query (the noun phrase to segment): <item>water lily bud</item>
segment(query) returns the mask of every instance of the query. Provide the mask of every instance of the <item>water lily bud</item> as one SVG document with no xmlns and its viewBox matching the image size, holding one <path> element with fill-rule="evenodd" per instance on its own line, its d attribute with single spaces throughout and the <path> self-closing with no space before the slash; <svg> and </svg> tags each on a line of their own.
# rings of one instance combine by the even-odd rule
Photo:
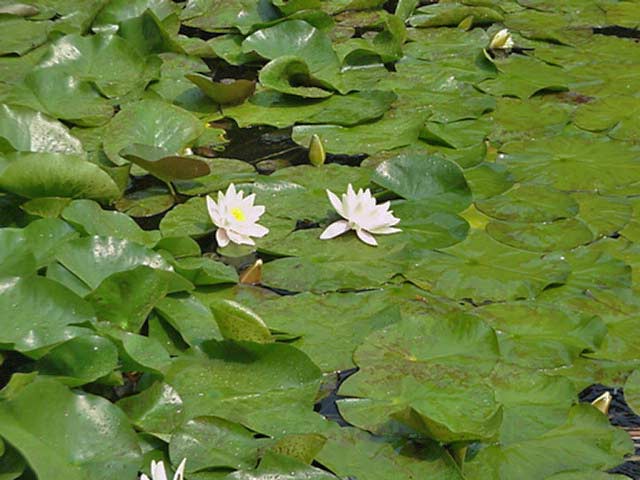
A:
<svg viewBox="0 0 640 480">
<path fill-rule="evenodd" d="M 210 307 L 213 313 L 221 334 L 225 339 L 235 341 L 247 341 L 257 343 L 270 343 L 274 341 L 269 329 L 262 319 L 252 310 L 232 300 L 216 300 L 211 303 Z"/>
<path fill-rule="evenodd" d="M 511 34 L 508 29 L 502 29 L 494 35 L 490 43 L 489 49 L 494 50 L 508 50 L 514 47 L 514 42 L 512 38 Z"/>
<path fill-rule="evenodd" d="M 604 414 L 608 416 L 609 409 L 613 398 L 610 392 L 606 391 L 590 403 L 594 406 Z"/>
<path fill-rule="evenodd" d="M 309 152 L 308 157 L 311 164 L 315 166 L 319 166 L 323 165 L 326 159 L 326 155 L 323 144 L 320 138 L 317 134 L 313 134 L 309 146 Z"/>
<path fill-rule="evenodd" d="M 261 283 L 262 273 L 262 269 L 263 261 L 259 258 L 256 262 L 245 270 L 240 277 L 239 282 L 243 284 L 255 285 Z"/>
</svg>

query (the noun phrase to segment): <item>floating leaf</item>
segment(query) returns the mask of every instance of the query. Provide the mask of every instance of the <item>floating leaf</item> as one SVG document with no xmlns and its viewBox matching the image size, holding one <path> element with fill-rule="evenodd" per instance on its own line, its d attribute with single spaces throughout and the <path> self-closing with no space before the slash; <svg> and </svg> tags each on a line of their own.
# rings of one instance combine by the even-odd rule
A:
<svg viewBox="0 0 640 480">
<path fill-rule="evenodd" d="M 118 152 L 119 155 L 134 163 L 160 179 L 167 182 L 174 180 L 187 180 L 207 175 L 211 172 L 207 163 L 196 158 L 172 155 L 169 151 L 163 148 L 145 145 L 136 143 L 124 148 Z"/>
<path fill-rule="evenodd" d="M 71 291 L 54 281 L 37 276 L 30 278 L 5 278 L 0 285 L 0 317 L 2 324 L 0 339 L 0 344 L 6 344 L 19 351 L 29 352 L 69 340 L 82 334 L 87 330 L 74 325 L 88 324 L 96 320 L 91 306 Z"/>
<path fill-rule="evenodd" d="M 470 204 L 470 192 L 463 174 L 457 165 L 453 163 L 435 156 L 405 154 L 385 161 L 378 165 L 372 179 L 380 185 L 409 200 L 419 201 L 427 203 L 434 208 L 449 210 L 455 212 L 463 210 Z"/>
<path fill-rule="evenodd" d="M 64 478 L 70 480 L 82 480 L 88 477 L 101 480 L 111 479 L 113 474 L 124 477 L 136 476 L 141 456 L 136 436 L 124 414 L 106 399 L 85 393 L 74 393 L 56 381 L 36 378 L 32 383 L 24 386 L 9 397 L 0 400 L 0 434 L 18 449 L 38 476 L 44 478 Z"/>
<path fill-rule="evenodd" d="M 527 252 L 500 244 L 484 233 L 472 230 L 465 241 L 437 252 L 425 252 L 406 273 L 406 277 L 418 285 L 451 298 L 468 299 L 477 302 L 532 298 L 539 294 L 545 287 L 563 282 L 569 273 L 569 266 L 561 260 L 544 258 L 539 254 Z M 512 267 L 518 265 L 517 270 Z"/>
<path fill-rule="evenodd" d="M 497 340 L 493 331 L 481 321 L 469 317 L 448 318 L 420 317 L 403 320 L 370 335 L 354 354 L 354 359 L 360 370 L 342 385 L 339 393 L 351 398 L 339 401 L 339 408 L 348 421 L 370 431 L 384 432 L 390 419 L 398 420 L 425 436 L 443 443 L 491 438 L 500 426 L 502 413 L 491 389 L 481 378 L 492 370 L 498 357 Z M 467 414 L 458 415 L 462 410 Z"/>
<path fill-rule="evenodd" d="M 213 81 L 207 76 L 196 74 L 189 74 L 185 77 L 197 86 L 210 98 L 215 102 L 222 105 L 236 104 L 241 103 L 247 98 L 251 96 L 255 90 L 255 82 L 247 80 L 241 79 L 229 81 Z"/>
<path fill-rule="evenodd" d="M 85 198 L 99 200 L 111 200 L 120 196 L 120 189 L 109 174 L 96 165 L 86 160 L 82 156 L 75 154 L 41 153 L 13 153 L 0 158 L 0 188 L 28 198 L 53 197 Z"/>
<path fill-rule="evenodd" d="M 139 144 L 163 149 L 172 155 L 180 152 L 187 147 L 204 132 L 204 124 L 191 114 L 182 109 L 157 100 L 142 100 L 142 101 L 126 105 L 113 119 L 108 125 L 104 134 L 104 150 L 110 160 L 117 164 L 122 164 L 126 161 L 119 156 L 121 150 L 134 144 Z"/>
<path fill-rule="evenodd" d="M 221 300 L 215 302 L 210 305 L 217 323 L 224 338 L 228 340 L 241 341 L 249 341 L 259 343 L 268 343 L 273 341 L 271 334 L 267 326 L 262 319 L 254 312 L 250 309 L 236 302 L 229 300 Z"/>
</svg>

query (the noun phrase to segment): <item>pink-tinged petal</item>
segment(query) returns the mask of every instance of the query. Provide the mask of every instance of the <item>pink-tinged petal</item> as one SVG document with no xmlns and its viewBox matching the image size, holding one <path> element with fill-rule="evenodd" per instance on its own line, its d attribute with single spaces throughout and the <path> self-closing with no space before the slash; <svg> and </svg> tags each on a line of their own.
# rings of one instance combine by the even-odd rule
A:
<svg viewBox="0 0 640 480">
<path fill-rule="evenodd" d="M 252 222 L 257 222 L 261 216 L 265 213 L 266 209 L 265 207 L 260 205 L 255 205 L 257 206 L 251 206 L 246 212 L 247 221 Z"/>
<path fill-rule="evenodd" d="M 177 469 L 173 480 L 183 480 L 184 476 L 184 472 L 186 464 L 186 458 L 184 458 L 179 465 Z"/>
<path fill-rule="evenodd" d="M 216 239 L 218 246 L 223 247 L 227 246 L 230 242 L 229 235 L 228 237 L 227 232 L 225 229 L 219 228 L 216 232 Z"/>
<path fill-rule="evenodd" d="M 344 220 L 340 220 L 335 222 L 330 225 L 324 230 L 319 238 L 324 240 L 334 238 L 346 232 L 350 229 L 348 222 Z"/>
<path fill-rule="evenodd" d="M 167 480 L 166 472 L 165 470 L 164 463 L 161 461 L 157 462 L 152 461 L 151 468 L 151 472 L 153 480 Z"/>
<path fill-rule="evenodd" d="M 149 477 L 148 477 L 144 474 L 141 475 L 139 480 L 150 480 Z"/>
<path fill-rule="evenodd" d="M 361 240 L 365 243 L 372 246 L 377 246 L 378 244 L 374 237 L 368 232 L 364 230 L 360 229 L 355 231 L 357 232 L 356 233 L 360 240 Z"/>
<path fill-rule="evenodd" d="M 227 234 L 231 242 L 240 245 L 255 245 L 255 243 L 248 235 L 244 235 L 235 231 L 229 230 L 228 229 Z"/>
<path fill-rule="evenodd" d="M 268 234 L 269 233 L 269 229 L 268 228 L 258 224 L 254 224 L 251 226 L 251 230 L 249 234 L 249 235 L 257 238 L 261 238 Z"/>
<path fill-rule="evenodd" d="M 207 207 L 209 215 L 212 221 L 216 226 L 220 226 L 222 223 L 222 219 L 219 212 L 217 203 L 210 197 L 208 195 L 206 198 Z"/>
<path fill-rule="evenodd" d="M 344 217 L 345 213 L 343 208 L 343 204 L 339 197 L 332 192 L 327 189 L 326 192 L 331 204 L 338 214 Z"/>
<path fill-rule="evenodd" d="M 252 193 L 245 198 L 243 199 L 244 205 L 245 205 L 250 208 L 251 207 L 254 205 L 255 197 L 256 197 L 255 193 Z"/>
</svg>

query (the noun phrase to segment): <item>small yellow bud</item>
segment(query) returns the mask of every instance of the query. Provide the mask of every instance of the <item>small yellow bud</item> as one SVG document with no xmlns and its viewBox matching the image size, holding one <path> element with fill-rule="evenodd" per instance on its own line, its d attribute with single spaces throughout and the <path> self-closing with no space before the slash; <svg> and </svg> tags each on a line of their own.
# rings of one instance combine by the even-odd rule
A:
<svg viewBox="0 0 640 480">
<path fill-rule="evenodd" d="M 514 42 L 512 38 L 511 34 L 508 29 L 502 29 L 495 34 L 491 40 L 489 48 L 492 50 L 511 50 L 514 46 Z"/>
<path fill-rule="evenodd" d="M 609 409 L 613 398 L 610 392 L 606 391 L 590 403 L 594 406 L 604 414 L 608 416 Z"/>
<path fill-rule="evenodd" d="M 243 284 L 255 285 L 260 283 L 262 278 L 262 269 L 263 261 L 259 258 L 255 263 L 246 269 L 241 275 L 239 281 L 242 285 Z"/>
<path fill-rule="evenodd" d="M 324 164 L 326 159 L 326 155 L 323 144 L 320 138 L 317 134 L 313 134 L 309 146 L 309 150 L 308 157 L 311 164 L 318 167 Z"/>
</svg>

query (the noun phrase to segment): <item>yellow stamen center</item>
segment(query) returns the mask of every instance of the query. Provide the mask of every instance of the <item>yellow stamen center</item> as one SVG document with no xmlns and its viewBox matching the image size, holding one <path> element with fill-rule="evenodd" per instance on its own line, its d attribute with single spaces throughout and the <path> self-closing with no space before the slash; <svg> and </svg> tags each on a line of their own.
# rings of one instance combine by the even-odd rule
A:
<svg viewBox="0 0 640 480">
<path fill-rule="evenodd" d="M 233 208 L 232 210 L 231 208 L 231 215 L 238 221 L 245 221 L 246 217 L 244 213 L 241 209 L 237 208 Z"/>
</svg>

